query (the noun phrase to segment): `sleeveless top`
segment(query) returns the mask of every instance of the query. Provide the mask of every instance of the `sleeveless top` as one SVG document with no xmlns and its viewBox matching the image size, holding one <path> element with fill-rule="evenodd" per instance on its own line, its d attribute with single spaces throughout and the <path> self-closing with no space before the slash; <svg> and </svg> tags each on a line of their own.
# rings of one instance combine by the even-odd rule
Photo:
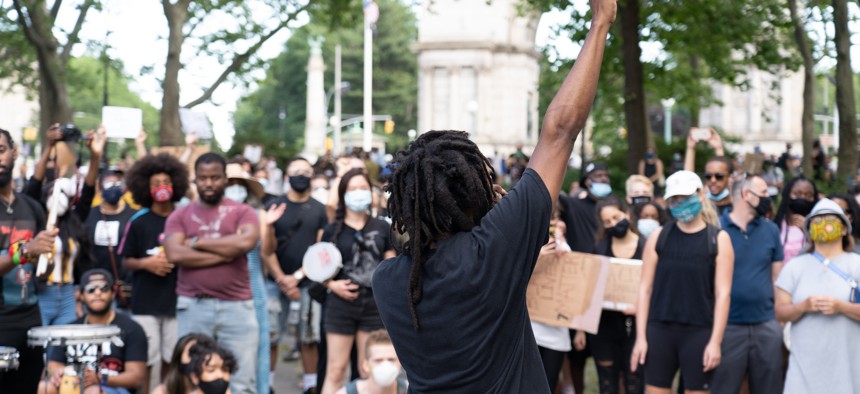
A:
<svg viewBox="0 0 860 394">
<path fill-rule="evenodd" d="M 660 252 L 656 269 L 650 303 L 649 322 L 661 322 L 710 327 L 713 323 L 715 276 L 716 260 L 709 254 L 707 228 L 692 234 L 685 233 L 676 226 L 671 226 L 669 235 L 663 248 Z"/>
<path fill-rule="evenodd" d="M 649 178 L 654 175 L 657 171 L 657 167 L 656 162 L 653 164 L 649 164 L 646 160 L 644 167 L 644 175 Z"/>
<path fill-rule="evenodd" d="M 397 378 L 397 394 L 407 394 L 407 385 L 405 379 Z M 347 394 L 359 394 L 357 387 L 358 380 L 353 380 L 345 386 Z"/>
</svg>

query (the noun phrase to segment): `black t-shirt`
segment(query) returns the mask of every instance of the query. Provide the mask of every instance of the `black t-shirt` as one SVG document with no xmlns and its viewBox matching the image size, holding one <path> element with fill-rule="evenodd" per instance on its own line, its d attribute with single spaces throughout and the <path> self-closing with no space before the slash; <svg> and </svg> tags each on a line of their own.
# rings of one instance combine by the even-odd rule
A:
<svg viewBox="0 0 860 394">
<path fill-rule="evenodd" d="M 114 261 L 120 278 L 126 279 L 126 274 L 122 271 L 121 258 L 118 248 L 125 231 L 128 221 L 137 211 L 127 207 L 118 214 L 110 215 L 103 215 L 100 209 L 96 208 L 91 210 L 86 220 L 85 224 L 92 239 L 93 243 L 92 253 L 95 261 L 95 268 L 102 268 L 109 272 L 114 273 L 109 247 L 113 247 Z"/>
<path fill-rule="evenodd" d="M 286 196 L 282 196 L 271 202 L 266 208 L 286 202 L 286 210 L 279 220 L 275 222 L 274 226 L 277 245 L 276 252 L 282 271 L 286 274 L 292 274 L 301 267 L 304 255 L 308 248 L 316 242 L 318 232 L 326 226 L 327 220 L 325 207 L 314 198 L 302 203 L 290 202 Z"/>
<path fill-rule="evenodd" d="M 132 271 L 132 291 L 131 310 L 133 314 L 140 315 L 167 316 L 175 316 L 177 294 L 176 296 L 177 269 L 174 269 L 171 273 L 163 277 L 154 274 L 146 270 Z M 121 248 L 121 255 L 125 258 L 134 258 L 141 259 L 159 254 L 165 226 L 167 218 L 145 209 L 140 211 L 129 223 Z"/>
<path fill-rule="evenodd" d="M 714 291 L 716 262 L 709 253 L 707 228 L 692 234 L 683 232 L 676 226 L 669 226 L 670 232 L 663 248 L 659 253 L 650 303 L 649 321 L 665 322 L 707 327 L 712 326 L 715 301 Z"/>
<path fill-rule="evenodd" d="M 370 218 L 363 229 L 359 231 L 344 224 L 337 236 L 336 240 L 332 240 L 337 224 L 330 224 L 325 228 L 322 238 L 323 242 L 334 242 L 342 256 L 343 266 L 336 279 L 349 279 L 354 283 L 364 287 L 371 287 L 373 273 L 383 258 L 385 252 L 393 249 L 390 239 L 390 225 L 385 220 Z"/>
<path fill-rule="evenodd" d="M 13 203 L 7 208 L 5 201 L 0 202 L 0 249 L 7 250 L 14 243 L 23 240 L 29 240 L 45 227 L 46 223 L 45 213 L 38 202 L 23 194 L 15 193 Z M 35 270 L 36 264 L 24 264 L 15 267 L 4 275 L 0 281 L 0 328 L 9 324 L 21 323 L 11 317 L 22 311 L 31 309 L 37 303 L 35 283 Z"/>
<path fill-rule="evenodd" d="M 561 215 L 561 219 L 565 222 L 567 229 L 565 235 L 568 242 L 573 252 L 591 253 L 595 246 L 595 237 L 598 227 L 596 208 L 597 202 L 590 195 L 586 194 L 580 198 L 561 195 L 559 199 L 563 207 Z"/>
<path fill-rule="evenodd" d="M 94 346 L 75 345 L 66 347 L 65 352 L 60 348 L 51 346 L 48 350 L 48 360 L 71 365 L 76 362 L 91 363 L 98 361 L 101 369 L 106 370 L 109 375 L 114 376 L 124 372 L 126 362 L 147 362 L 147 341 L 145 332 L 140 325 L 122 312 L 116 311 L 114 320 L 109 324 L 120 327 L 120 337 L 123 346 L 118 346 L 112 341 L 108 344 L 102 345 L 102 356 L 100 360 L 97 359 L 98 348 Z M 86 316 L 76 320 L 70 324 L 85 324 Z M 81 356 L 77 359 L 73 358 L 77 354 Z"/>
<path fill-rule="evenodd" d="M 374 294 L 381 317 L 410 380 L 409 392 L 494 393 L 550 393 L 548 384 L 530 323 L 526 300 L 526 290 L 541 247 L 547 242 L 552 205 L 548 191 L 537 173 L 527 168 L 519 183 L 482 218 L 479 225 L 468 232 L 458 233 L 438 242 L 437 248 L 422 267 L 423 297 L 416 307 L 421 330 L 414 330 L 407 297 L 407 291 L 412 262 L 410 256 L 404 255 L 383 261 L 374 274 Z"/>
</svg>

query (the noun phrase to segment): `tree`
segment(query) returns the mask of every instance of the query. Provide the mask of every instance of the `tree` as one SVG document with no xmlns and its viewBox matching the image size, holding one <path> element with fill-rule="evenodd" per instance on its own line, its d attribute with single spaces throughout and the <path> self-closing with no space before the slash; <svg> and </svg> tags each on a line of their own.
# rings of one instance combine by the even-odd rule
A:
<svg viewBox="0 0 860 394">
<path fill-rule="evenodd" d="M 808 152 L 812 152 L 815 135 L 814 113 L 815 107 L 815 85 L 816 79 L 814 67 L 816 62 L 813 57 L 812 50 L 812 44 L 805 27 L 804 21 L 801 18 L 798 8 L 798 0 L 787 0 L 794 31 L 794 39 L 797 45 L 798 52 L 803 60 L 804 76 L 803 108 L 802 119 L 802 138 L 803 150 L 806 154 L 803 155 L 802 166 L 803 172 L 807 177 L 811 178 L 813 174 L 812 157 Z"/>
<path fill-rule="evenodd" d="M 237 154 L 245 143 L 264 144 L 268 153 L 285 159 L 302 151 L 305 125 L 307 65 L 309 54 L 308 37 L 324 36 L 323 54 L 326 64 L 325 79 L 328 92 L 333 84 L 334 47 L 339 43 L 342 47 L 342 80 L 350 83 L 350 90 L 342 97 L 343 115 L 362 114 L 363 25 L 359 23 L 345 24 L 337 29 L 332 29 L 331 24 L 318 18 L 311 21 L 308 25 L 296 30 L 286 44 L 283 53 L 269 63 L 266 78 L 258 82 L 258 89 L 241 100 L 234 115 L 236 134 L 232 152 Z M 416 19 L 410 8 L 397 0 L 380 0 L 378 3 L 381 15 L 376 27 L 373 57 L 374 76 L 373 85 L 373 110 L 375 114 L 391 114 L 396 126 L 395 134 L 389 135 L 389 146 L 405 145 L 407 141 L 405 130 L 417 127 L 417 71 L 416 58 L 409 48 L 417 37 Z"/>
<path fill-rule="evenodd" d="M 78 12 L 74 26 L 64 35 L 62 43 L 55 33 L 64 31 L 56 22 L 63 0 L 55 0 L 49 8 L 45 0 L 12 0 L 11 7 L 0 2 L 0 38 L 5 47 L 0 48 L 0 77 L 11 77 L 15 82 L 38 90 L 40 107 L 40 128 L 44 130 L 51 124 L 58 122 L 67 122 L 72 120 L 72 110 L 67 83 L 67 68 L 73 48 L 79 41 L 79 35 L 84 26 L 88 12 L 101 9 L 101 2 L 97 0 L 84 0 L 76 7 Z M 38 65 L 35 77 L 30 70 L 34 61 Z"/>
<path fill-rule="evenodd" d="M 163 145 L 182 145 L 184 138 L 181 132 L 179 117 L 180 99 L 179 72 L 182 66 L 182 55 L 186 42 L 193 41 L 201 43 L 196 48 L 198 54 L 206 54 L 227 61 L 220 74 L 199 96 L 185 104 L 184 108 L 191 108 L 209 100 L 217 88 L 231 77 L 261 64 L 256 54 L 263 44 L 294 22 L 298 16 L 307 12 L 326 14 L 335 23 L 352 8 L 360 9 L 357 0 L 292 0 L 288 1 L 270 0 L 245 1 L 241 0 L 162 0 L 162 5 L 168 24 L 168 51 L 166 59 L 159 135 Z M 194 35 L 201 27 L 212 32 L 201 36 Z M 224 17 L 231 17 L 233 22 L 224 26 Z M 260 18 L 264 13 L 268 18 Z"/>
<path fill-rule="evenodd" d="M 744 75 L 751 66 L 776 73 L 796 67 L 792 61 L 787 39 L 791 21 L 784 11 L 784 4 L 773 0 L 735 0 L 729 8 L 724 3 L 710 0 L 658 1 L 624 0 L 619 5 L 619 16 L 609 38 L 597 104 L 618 107 L 620 101 L 624 108 L 628 144 L 627 163 L 629 172 L 635 172 L 635 166 L 644 155 L 646 143 L 651 137 L 647 132 L 647 117 L 643 120 L 649 94 L 657 98 L 674 97 L 680 106 L 693 113 L 692 118 L 698 118 L 698 109 L 715 101 L 709 85 L 717 81 L 743 87 L 747 84 Z M 571 34 L 574 41 L 584 41 L 591 12 L 578 9 L 571 0 L 527 0 L 542 12 L 554 8 L 572 10 L 572 21 L 561 30 Z M 644 42 L 662 47 L 661 56 L 642 62 L 640 45 Z M 617 130 L 617 125 L 597 127 L 606 130 Z M 624 65 L 616 68 L 617 59 L 624 59 Z M 601 110 L 596 104 L 594 112 L 599 114 Z M 621 46 L 612 42 L 621 40 Z"/>
<path fill-rule="evenodd" d="M 850 181 L 856 173 L 858 161 L 857 148 L 857 122 L 850 51 L 851 43 L 851 34 L 848 24 L 849 20 L 847 0 L 833 0 L 833 6 L 834 40 L 836 48 L 836 103 L 839 113 L 839 141 L 837 179 L 841 182 Z"/>
</svg>

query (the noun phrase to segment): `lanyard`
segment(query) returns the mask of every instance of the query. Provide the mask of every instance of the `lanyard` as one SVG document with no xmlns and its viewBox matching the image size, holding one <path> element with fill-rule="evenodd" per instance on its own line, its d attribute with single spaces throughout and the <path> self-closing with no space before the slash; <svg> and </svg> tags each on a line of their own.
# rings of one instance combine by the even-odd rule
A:
<svg viewBox="0 0 860 394">
<path fill-rule="evenodd" d="M 837 275 L 849 284 L 852 289 L 857 289 L 858 285 L 855 279 L 854 279 L 849 275 L 841 270 L 828 259 L 823 256 L 818 252 L 816 251 L 811 254 L 820 261 L 824 266 L 828 268 Z"/>
</svg>

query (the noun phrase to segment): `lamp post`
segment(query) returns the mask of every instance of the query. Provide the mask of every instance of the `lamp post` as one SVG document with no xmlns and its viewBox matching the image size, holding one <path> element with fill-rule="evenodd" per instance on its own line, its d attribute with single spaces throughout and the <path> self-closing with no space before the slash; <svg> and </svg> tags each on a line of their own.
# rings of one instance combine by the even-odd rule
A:
<svg viewBox="0 0 860 394">
<path fill-rule="evenodd" d="M 672 139 L 672 109 L 676 102 L 675 98 L 661 99 L 661 103 L 664 108 L 664 140 L 666 144 L 670 144 Z"/>
</svg>

